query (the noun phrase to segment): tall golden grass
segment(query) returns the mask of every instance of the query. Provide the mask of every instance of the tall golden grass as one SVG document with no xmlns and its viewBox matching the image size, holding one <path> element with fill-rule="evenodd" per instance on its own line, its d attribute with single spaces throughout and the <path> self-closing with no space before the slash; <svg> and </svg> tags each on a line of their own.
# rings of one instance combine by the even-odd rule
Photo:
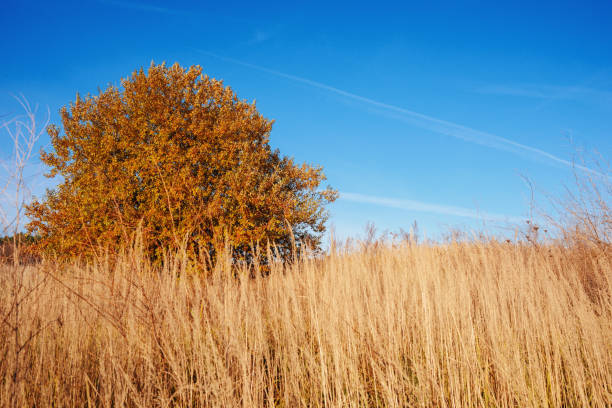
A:
<svg viewBox="0 0 612 408">
<path fill-rule="evenodd" d="M 303 257 L 290 264 L 273 264 L 266 278 L 231 265 L 226 259 L 207 275 L 198 272 L 181 256 L 168 257 L 163 266 L 152 266 L 135 249 L 114 262 L 104 258 L 90 265 L 62 265 L 47 261 L 27 266 L 0 265 L 0 314 L 5 320 L 0 327 L 0 406 L 205 407 L 393 407 L 416 406 L 461 407 L 603 407 L 612 405 L 612 250 L 604 245 L 568 247 L 553 245 L 483 241 L 417 245 L 410 240 L 335 247 L 324 257 Z"/>
</svg>

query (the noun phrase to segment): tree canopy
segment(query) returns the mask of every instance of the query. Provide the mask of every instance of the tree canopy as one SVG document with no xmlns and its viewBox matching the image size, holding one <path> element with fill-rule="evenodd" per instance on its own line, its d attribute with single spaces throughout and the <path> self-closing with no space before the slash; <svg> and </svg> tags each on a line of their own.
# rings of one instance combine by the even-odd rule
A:
<svg viewBox="0 0 612 408">
<path fill-rule="evenodd" d="M 145 237 L 146 249 L 153 256 L 159 256 L 163 250 L 185 245 L 190 254 L 213 254 L 226 244 L 231 244 L 236 257 L 250 257 L 253 244 L 273 243 L 282 251 L 290 251 L 293 240 L 318 248 L 328 215 L 324 205 L 336 199 L 337 191 L 318 188 L 325 178 L 321 167 L 295 163 L 269 146 L 269 137 L 273 122 L 257 112 L 255 104 L 240 100 L 234 92 L 221 81 L 204 76 L 199 65 L 188 68 L 152 64 L 146 73 L 142 68 L 121 81 L 121 87 L 111 86 L 97 95 L 77 96 L 75 101 L 61 110 L 63 130 L 53 124 L 48 130 L 53 149 L 41 152 L 41 159 L 50 169 L 48 177 L 59 176 L 60 183 L 40 200 L 35 200 L 27 207 L 28 230 L 40 236 L 38 243 L 42 249 L 63 256 L 88 255 L 101 247 L 116 248 L 130 239 L 139 227 Z"/>
</svg>

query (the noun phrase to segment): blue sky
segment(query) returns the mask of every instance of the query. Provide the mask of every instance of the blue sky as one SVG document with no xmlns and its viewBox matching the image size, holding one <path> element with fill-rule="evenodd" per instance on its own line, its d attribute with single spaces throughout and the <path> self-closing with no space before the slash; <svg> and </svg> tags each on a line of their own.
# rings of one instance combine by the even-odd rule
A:
<svg viewBox="0 0 612 408">
<path fill-rule="evenodd" d="M 520 220 L 529 213 L 530 190 L 520 176 L 530 176 L 540 192 L 558 193 L 571 178 L 575 148 L 596 149 L 608 158 L 612 147 L 612 3 L 608 2 L 448 2 L 391 3 L 381 2 L 265 2 L 227 3 L 102 0 L 71 2 L 7 1 L 0 16 L 2 66 L 0 70 L 0 115 L 11 116 L 21 112 L 11 94 L 22 93 L 31 102 L 51 110 L 51 122 L 59 124 L 58 109 L 74 100 L 76 93 L 94 93 L 152 61 L 202 66 L 210 76 L 222 79 L 244 99 L 257 101 L 258 110 L 275 121 L 270 144 L 295 160 L 323 165 L 330 184 L 341 192 L 341 198 L 331 206 L 331 224 L 339 236 L 358 235 L 369 220 L 383 230 L 409 229 L 415 219 L 428 236 L 438 236 L 450 228 L 480 229 L 484 224 L 491 228 Z M 33 179 L 34 193 L 40 195 L 49 181 Z M 3 139 L 0 153 L 6 157 L 8 145 Z"/>
</svg>

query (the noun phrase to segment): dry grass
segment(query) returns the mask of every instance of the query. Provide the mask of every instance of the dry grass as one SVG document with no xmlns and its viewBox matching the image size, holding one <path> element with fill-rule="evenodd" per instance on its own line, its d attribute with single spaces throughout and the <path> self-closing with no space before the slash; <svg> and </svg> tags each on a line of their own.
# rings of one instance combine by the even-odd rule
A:
<svg viewBox="0 0 612 408">
<path fill-rule="evenodd" d="M 62 267 L 52 262 L 22 267 L 0 266 L 0 316 L 9 316 L 0 328 L 0 406 L 126 406 L 143 407 L 192 406 L 243 407 L 447 406 L 452 407 L 611 406 L 612 400 L 612 252 L 598 247 L 577 249 L 549 246 L 488 242 L 415 245 L 407 241 L 397 244 L 372 244 L 357 250 L 337 249 L 323 259 L 302 259 L 292 266 L 274 265 L 268 278 L 230 277 L 232 270 L 226 263 L 206 278 L 193 272 L 179 257 L 157 270 L 146 264 L 136 252 L 126 256 L 114 266 L 102 262 L 90 267 Z M 10 293 L 21 292 L 18 317 Z M 23 287 L 16 286 L 14 276 L 23 276 Z"/>
</svg>

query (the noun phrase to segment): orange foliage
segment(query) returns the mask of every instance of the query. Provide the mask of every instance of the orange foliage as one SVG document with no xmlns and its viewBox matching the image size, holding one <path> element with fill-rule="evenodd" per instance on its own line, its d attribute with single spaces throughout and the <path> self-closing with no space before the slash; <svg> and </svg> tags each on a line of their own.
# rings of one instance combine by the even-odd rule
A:
<svg viewBox="0 0 612 408">
<path fill-rule="evenodd" d="M 273 123 L 257 112 L 255 105 L 239 99 L 234 92 L 220 81 L 202 75 L 201 66 L 185 69 L 176 64 L 171 67 L 152 64 L 147 73 L 140 69 L 122 81 L 122 89 L 112 86 L 95 96 L 77 97 L 75 102 L 61 110 L 63 133 L 55 125 L 48 128 L 54 151 L 41 153 L 42 161 L 51 168 L 49 177 L 60 176 L 62 181 L 56 189 L 47 191 L 44 201 L 34 201 L 26 211 L 30 219 L 29 230 L 41 236 L 41 249 L 63 256 L 90 255 L 101 246 L 112 249 L 128 242 L 136 229 L 141 228 L 151 255 L 159 257 L 164 249 L 185 245 L 191 255 L 212 255 L 225 244 L 231 244 L 238 258 L 250 258 L 252 244 L 272 242 L 284 253 L 290 252 L 293 239 L 318 247 L 328 214 L 322 206 L 336 199 L 338 193 L 329 187 L 324 190 L 317 189 L 325 177 L 321 168 L 305 164 L 299 165 L 269 148 L 269 136 Z"/>
</svg>

